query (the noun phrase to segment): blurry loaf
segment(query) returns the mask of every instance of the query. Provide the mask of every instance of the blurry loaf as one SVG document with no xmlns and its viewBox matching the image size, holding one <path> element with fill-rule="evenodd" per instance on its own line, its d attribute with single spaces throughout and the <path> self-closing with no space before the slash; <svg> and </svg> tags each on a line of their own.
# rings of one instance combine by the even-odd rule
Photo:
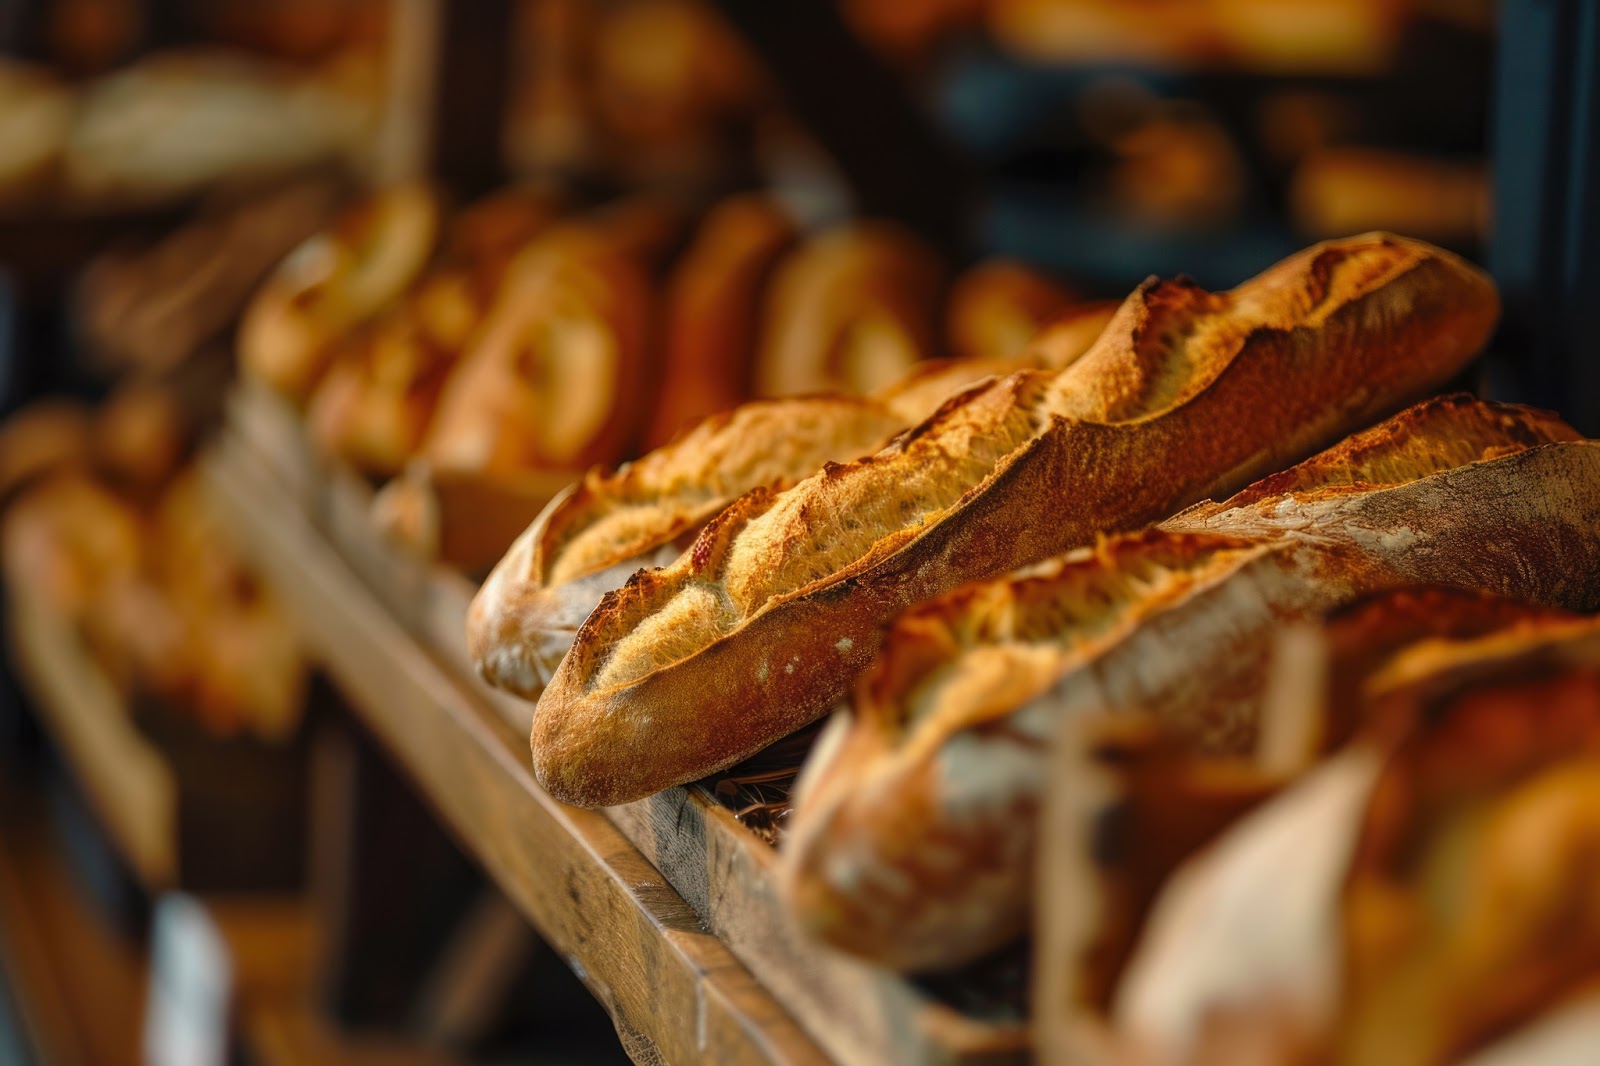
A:
<svg viewBox="0 0 1600 1066">
<path fill-rule="evenodd" d="M 305 242 L 281 262 L 254 297 L 240 322 L 238 343 L 241 372 L 296 402 L 304 402 L 326 368 L 336 343 L 350 330 L 370 320 L 400 298 L 421 274 L 435 250 L 440 224 L 440 208 L 432 192 L 420 184 L 402 184 L 378 192 L 344 214 L 332 229 Z"/>
<path fill-rule="evenodd" d="M 886 222 L 864 222 L 836 228 L 806 241 L 781 261 L 766 299 L 762 340 L 758 354 L 754 386 L 757 395 L 779 397 L 821 391 L 872 392 L 901 378 L 916 362 L 937 353 L 935 306 L 945 279 L 943 268 L 934 252 L 904 230 Z"/>
<path fill-rule="evenodd" d="M 734 501 L 670 567 L 637 575 L 592 613 L 539 702 L 531 736 L 536 773 L 553 795 L 584 806 L 624 802 L 723 768 L 815 719 L 837 700 L 878 651 L 883 624 L 904 608 L 964 583 L 1030 564 L 1091 540 L 1101 531 L 1133 527 L 1274 470 L 1444 382 L 1481 348 L 1497 319 L 1498 303 L 1491 280 L 1453 255 L 1421 243 L 1379 234 L 1313 246 L 1227 293 L 1210 293 L 1187 281 L 1146 282 L 1128 298 L 1089 353 L 1060 372 L 1024 371 L 967 391 L 871 458 L 825 468 L 782 494 L 761 489 Z"/>
</svg>

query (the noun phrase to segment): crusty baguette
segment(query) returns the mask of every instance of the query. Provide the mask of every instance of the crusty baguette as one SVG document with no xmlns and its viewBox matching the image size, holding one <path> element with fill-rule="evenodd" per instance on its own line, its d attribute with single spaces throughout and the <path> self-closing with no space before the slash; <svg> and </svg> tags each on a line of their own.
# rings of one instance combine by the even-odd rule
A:
<svg viewBox="0 0 1600 1066">
<path fill-rule="evenodd" d="M 1522 1026 L 1537 1026 L 1573 997 L 1593 997 L 1600 936 L 1588 870 L 1595 850 L 1600 792 L 1600 621 L 1535 621 L 1469 640 L 1427 640 L 1407 650 L 1391 677 L 1373 676 L 1366 691 L 1375 708 L 1405 715 L 1404 724 L 1387 720 L 1234 828 L 1169 879 L 1111 1004 L 1113 1061 L 1139 1061 L 1158 1066 L 1223 1061 L 1242 1026 L 1256 1034 L 1257 1061 L 1311 1061 L 1413 1064 L 1447 1061 L 1582 1062 L 1591 1057 L 1600 1029 L 1591 1007 L 1586 1041 L 1566 1043 L 1577 1055 L 1548 1059 L 1508 1041 L 1497 1056 L 1487 1051 Z"/>
<path fill-rule="evenodd" d="M 758 487 L 783 489 L 832 462 L 846 461 L 874 451 L 895 433 L 931 414 L 945 399 L 991 376 L 1030 367 L 1064 367 L 1085 353 L 1109 318 L 1113 308 L 1100 303 L 1071 309 L 1044 330 L 1024 354 L 1009 358 L 929 361 L 872 398 L 826 395 L 757 401 L 709 418 L 665 446 L 613 472 L 594 470 L 549 506 L 513 544 L 475 597 L 468 615 L 468 650 L 485 680 L 525 698 L 537 700 L 580 627 L 604 595 L 643 567 L 668 565 L 698 535 L 704 524 L 740 495 Z"/>
<path fill-rule="evenodd" d="M 1269 472 L 1443 382 L 1477 353 L 1497 318 L 1497 299 L 1490 279 L 1450 253 L 1385 234 L 1313 246 L 1228 293 L 1211 294 L 1186 281 L 1145 283 L 1128 298 L 1089 353 L 1061 372 L 1022 372 L 965 392 L 881 452 L 848 465 L 831 465 L 784 493 L 754 492 L 731 504 L 672 566 L 635 576 L 590 615 L 540 701 L 531 731 L 535 772 L 553 795 L 584 806 L 625 802 L 725 767 L 817 718 L 841 696 L 878 649 L 882 625 L 901 610 L 964 582 L 1011 570 L 1090 541 L 1101 531 L 1133 527 Z"/>
<path fill-rule="evenodd" d="M 1202 504 L 1148 531 L 1118 537 L 1015 576 L 958 590 L 897 619 L 878 664 L 859 686 L 849 727 L 831 744 L 820 744 L 806 770 L 785 854 L 785 885 L 805 924 L 846 948 L 907 970 L 957 965 L 1016 936 L 1027 918 L 1036 814 L 1048 774 L 1047 743 L 1065 716 L 1143 709 L 1183 736 L 1196 750 L 1238 754 L 1252 751 L 1273 633 L 1291 618 L 1308 619 L 1373 590 L 1416 581 L 1488 589 L 1572 609 L 1600 608 L 1600 443 L 1583 441 L 1552 415 L 1454 397 L 1423 403 L 1219 504 Z"/>
</svg>

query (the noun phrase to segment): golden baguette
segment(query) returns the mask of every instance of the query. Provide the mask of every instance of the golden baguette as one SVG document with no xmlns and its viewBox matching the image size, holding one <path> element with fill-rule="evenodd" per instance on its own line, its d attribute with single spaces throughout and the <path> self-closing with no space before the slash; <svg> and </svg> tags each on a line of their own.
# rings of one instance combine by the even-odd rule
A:
<svg viewBox="0 0 1600 1066">
<path fill-rule="evenodd" d="M 582 481 L 557 497 L 515 542 L 475 596 L 468 615 L 468 649 L 484 679 L 527 699 L 537 699 L 580 627 L 607 591 L 617 588 L 641 567 L 666 565 L 675 559 L 708 521 L 741 494 L 758 487 L 784 488 L 830 462 L 849 460 L 875 450 L 897 432 L 927 416 L 948 397 L 992 375 L 1032 366 L 1065 366 L 1084 353 L 1109 318 L 1112 309 L 1100 304 L 1070 310 L 1041 334 L 1026 353 L 1016 357 L 922 362 L 901 381 L 870 398 L 830 395 L 754 401 L 705 420 L 670 443 L 615 471 L 591 470 Z"/>
<path fill-rule="evenodd" d="M 1088 542 L 1102 531 L 1134 527 L 1268 472 L 1440 385 L 1477 353 L 1494 325 L 1499 305 L 1490 279 L 1457 257 L 1420 243 L 1382 234 L 1318 244 L 1230 292 L 1212 294 L 1186 281 L 1147 281 L 1126 300 L 1092 350 L 1061 372 L 1025 371 L 965 392 L 878 454 L 847 465 L 831 465 L 785 492 L 756 491 L 731 504 L 670 567 L 637 575 L 589 615 L 534 714 L 532 745 L 535 773 L 553 795 L 583 806 L 625 802 L 724 768 L 820 716 L 875 657 L 884 623 L 905 608 L 965 582 L 1005 572 Z"/>
<path fill-rule="evenodd" d="M 1253 750 L 1274 631 L 1374 591 L 1417 581 L 1493 590 L 1576 610 L 1600 606 L 1600 447 L 1543 412 L 1452 397 L 1425 402 L 1219 504 L 1201 504 L 1148 531 L 1120 536 L 1004 579 L 965 587 L 898 618 L 877 664 L 858 687 L 853 714 L 825 735 L 804 771 L 784 857 L 783 884 L 804 924 L 844 948 L 908 970 L 947 968 L 1001 945 L 1021 931 L 1027 919 L 1037 812 L 1047 782 L 1049 741 L 1065 718 L 1129 710 L 1146 711 L 1199 751 L 1239 754 Z"/>
</svg>

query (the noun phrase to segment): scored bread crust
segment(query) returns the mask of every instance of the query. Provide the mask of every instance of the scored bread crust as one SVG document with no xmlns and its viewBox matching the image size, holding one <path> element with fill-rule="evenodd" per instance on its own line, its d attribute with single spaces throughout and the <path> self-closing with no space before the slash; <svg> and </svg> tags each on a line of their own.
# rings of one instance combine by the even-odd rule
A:
<svg viewBox="0 0 1600 1066">
<path fill-rule="evenodd" d="M 900 381 L 869 398 L 826 394 L 778 400 L 758 400 L 707 418 L 666 445 L 615 471 L 591 470 L 583 480 L 553 500 L 507 552 L 473 600 L 468 615 L 468 650 L 484 680 L 525 698 L 536 701 L 580 627 L 607 591 L 620 587 L 638 569 L 671 564 L 709 520 L 740 495 L 758 487 L 783 489 L 829 463 L 866 455 L 938 408 L 945 399 L 991 376 L 1033 367 L 1064 367 L 1086 352 L 1114 309 L 1101 303 L 1072 309 L 1044 330 L 1025 354 L 1010 358 L 925 361 Z"/>
<path fill-rule="evenodd" d="M 963 393 L 881 452 L 849 465 L 831 465 L 784 493 L 756 491 L 731 504 L 672 566 L 637 575 L 591 613 L 540 700 L 531 732 L 534 767 L 544 786 L 564 801 L 590 806 L 625 802 L 724 768 L 815 719 L 836 701 L 876 653 L 883 623 L 906 607 L 962 583 L 1024 566 L 1091 540 L 1101 531 L 1135 527 L 1220 490 L 1231 490 L 1428 391 L 1457 372 L 1481 347 L 1495 323 L 1499 304 L 1490 279 L 1457 257 L 1419 242 L 1377 234 L 1313 246 L 1228 293 L 1210 293 L 1185 280 L 1145 282 L 1127 299 L 1092 349 L 1062 372 L 1021 372 Z"/>
<path fill-rule="evenodd" d="M 669 444 L 613 472 L 598 467 L 554 499 L 514 543 L 474 597 L 468 613 L 468 650 L 484 680 L 524 697 L 536 700 L 584 620 L 606 592 L 619 586 L 640 567 L 670 563 L 699 529 L 734 497 L 754 486 L 789 483 L 831 460 L 848 458 L 873 450 L 904 425 L 889 409 L 870 399 L 831 395 L 751 402 L 705 420 Z"/>
<path fill-rule="evenodd" d="M 1545 413 L 1452 397 L 1421 404 L 1286 472 L 1247 488 L 1224 505 L 1200 505 L 1153 529 L 1118 537 L 1007 579 L 965 587 L 898 618 L 876 666 L 858 686 L 853 715 L 831 746 L 820 746 L 803 773 L 784 857 L 782 883 L 803 923 L 840 946 L 900 969 L 939 969 L 976 957 L 1020 932 L 1027 917 L 1037 812 L 1046 785 L 1049 743 L 1063 718 L 1131 710 L 1147 711 L 1198 751 L 1237 755 L 1252 751 L 1273 630 L 1291 618 L 1311 618 L 1367 592 L 1417 581 L 1495 590 L 1574 610 L 1600 606 L 1600 577 L 1591 572 L 1600 546 L 1600 443 L 1579 441 L 1571 428 Z"/>
</svg>

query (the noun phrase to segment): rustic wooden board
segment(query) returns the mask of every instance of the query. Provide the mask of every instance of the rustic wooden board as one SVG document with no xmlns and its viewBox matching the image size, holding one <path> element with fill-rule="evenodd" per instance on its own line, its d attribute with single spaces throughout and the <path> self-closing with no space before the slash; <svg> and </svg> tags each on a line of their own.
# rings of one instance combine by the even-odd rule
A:
<svg viewBox="0 0 1600 1066">
<path fill-rule="evenodd" d="M 119 854 L 147 890 L 155 892 L 176 884 L 178 867 L 178 787 L 168 763 L 136 728 L 130 708 L 79 638 L 75 626 L 47 603 L 23 574 L 8 587 L 12 653 L 18 672 L 80 788 Z"/>
<path fill-rule="evenodd" d="M 847 1064 L 1021 1062 L 1028 1060 L 1029 1036 L 1024 1024 L 973 1019 L 934 1001 L 899 976 L 823 946 L 800 930 L 775 892 L 773 873 L 776 853 L 699 786 L 671 789 L 648 799 L 607 810 L 614 823 L 661 870 L 708 925 L 793 1014 L 830 1055 Z"/>
<path fill-rule="evenodd" d="M 225 438 L 203 463 L 209 483 L 241 545 L 299 618 L 308 640 L 371 731 L 389 748 L 448 827 L 575 971 L 611 1014 L 626 1049 L 638 1062 L 821 1062 L 824 1056 L 718 940 L 703 930 L 694 911 L 603 815 L 566 807 L 552 800 L 532 779 L 523 738 L 427 653 L 341 559 L 237 438 Z"/>
</svg>

